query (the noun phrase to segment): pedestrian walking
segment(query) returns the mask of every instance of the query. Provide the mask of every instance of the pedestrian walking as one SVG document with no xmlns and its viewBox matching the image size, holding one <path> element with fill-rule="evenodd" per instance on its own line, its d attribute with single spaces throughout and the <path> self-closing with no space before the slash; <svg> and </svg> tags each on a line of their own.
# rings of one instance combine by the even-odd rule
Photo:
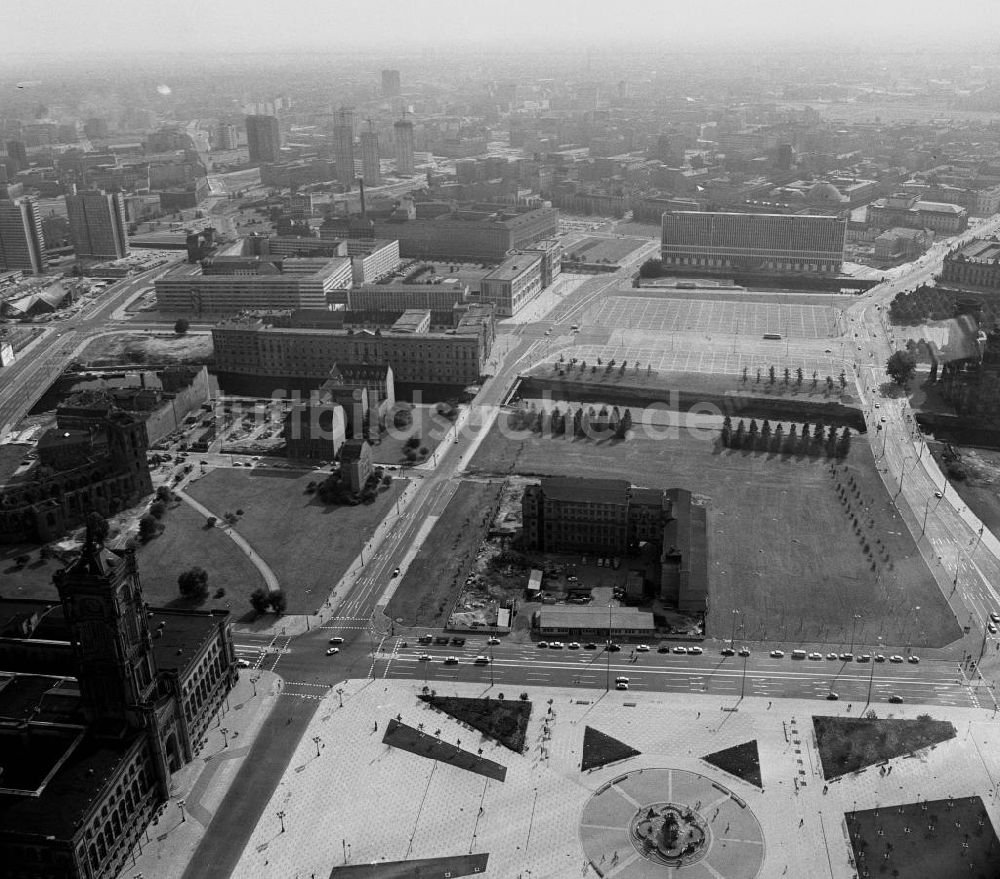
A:
<svg viewBox="0 0 1000 879">
<path fill-rule="evenodd" d="M 772 706 L 772 702 L 770 700 L 767 707 L 767 710 L 770 710 Z"/>
<path fill-rule="evenodd" d="M 378 728 L 377 720 L 376 722 L 375 720 L 373 732 L 377 732 Z"/>
<path fill-rule="evenodd" d="M 804 818 L 800 818 L 799 828 L 800 826 L 800 828 L 804 826 Z"/>
</svg>

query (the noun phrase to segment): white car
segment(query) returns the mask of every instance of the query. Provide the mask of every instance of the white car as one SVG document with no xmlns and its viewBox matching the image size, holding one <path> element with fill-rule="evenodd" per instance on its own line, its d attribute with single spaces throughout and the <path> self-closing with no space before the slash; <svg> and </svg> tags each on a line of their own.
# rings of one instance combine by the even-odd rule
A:
<svg viewBox="0 0 1000 879">
<path fill-rule="evenodd" d="M 629 682 L 616 682 L 616 690 L 629 690 Z"/>
<path fill-rule="evenodd" d="M 649 652 L 650 649 L 648 645 L 644 644 L 639 644 L 636 648 L 636 652 Z"/>
<path fill-rule="evenodd" d="M 813 660 L 822 660 L 823 657 L 821 653 L 815 652 L 810 652 L 808 655 L 808 659 Z"/>
<path fill-rule="evenodd" d="M 482 665 L 489 664 L 490 661 L 488 656 L 483 655 L 477 655 L 475 658 L 474 663 L 478 665 Z"/>
<path fill-rule="evenodd" d="M 580 644 L 577 642 L 571 642 L 567 644 L 567 648 L 571 650 L 581 649 L 580 648 Z"/>
<path fill-rule="evenodd" d="M 699 655 L 703 654 L 703 649 L 698 646 L 693 646 L 688 648 L 688 655 Z"/>
<path fill-rule="evenodd" d="M 900 655 L 893 654 L 889 658 L 890 663 L 904 663 L 904 658 Z"/>
<path fill-rule="evenodd" d="M 250 668 L 251 664 L 248 660 L 244 659 L 238 659 L 237 662 L 237 667 L 242 668 Z"/>
<path fill-rule="evenodd" d="M 343 644 L 344 640 L 343 637 L 337 636 L 330 638 L 328 643 L 331 645 L 338 645 Z"/>
<path fill-rule="evenodd" d="M 775 649 L 770 652 L 770 656 L 773 658 L 784 658 L 784 651 Z"/>
<path fill-rule="evenodd" d="M 326 650 L 326 655 L 329 656 L 334 655 L 339 653 L 340 651 L 338 647 L 331 647 Z"/>
<path fill-rule="evenodd" d="M 563 649 L 565 645 L 559 641 L 552 641 L 554 642 L 549 642 L 548 647 L 551 649 Z"/>
</svg>

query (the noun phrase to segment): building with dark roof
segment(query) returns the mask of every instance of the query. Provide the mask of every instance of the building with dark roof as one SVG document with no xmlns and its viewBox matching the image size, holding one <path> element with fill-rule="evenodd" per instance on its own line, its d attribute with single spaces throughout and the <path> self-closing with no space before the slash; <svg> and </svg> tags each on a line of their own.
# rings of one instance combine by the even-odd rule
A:
<svg viewBox="0 0 1000 879">
<path fill-rule="evenodd" d="M 942 272 L 938 279 L 940 283 L 967 289 L 1000 292 L 1000 239 L 977 239 L 946 255 L 943 262 Z"/>
<path fill-rule="evenodd" d="M 624 480 L 574 477 L 543 477 L 539 484 L 526 486 L 522 501 L 522 541 L 525 548 L 550 552 L 593 552 L 603 555 L 631 556 L 639 554 L 644 546 L 660 546 L 660 581 L 657 595 L 687 613 L 704 613 L 708 605 L 706 509 L 692 502 L 691 492 L 683 489 L 662 490 L 637 488 Z"/>
<path fill-rule="evenodd" d="M 350 491 L 357 493 L 363 489 L 367 480 L 374 470 L 371 445 L 364 439 L 349 439 L 343 445 L 340 452 L 341 478 Z"/>
<path fill-rule="evenodd" d="M 150 610 L 143 599 L 134 552 L 112 553 L 90 531 L 81 556 L 55 575 L 60 603 L 0 601 L 0 873 L 22 879 L 110 879 L 119 875 L 147 825 L 170 795 L 171 775 L 192 760 L 208 725 L 237 678 L 228 611 Z"/>
</svg>

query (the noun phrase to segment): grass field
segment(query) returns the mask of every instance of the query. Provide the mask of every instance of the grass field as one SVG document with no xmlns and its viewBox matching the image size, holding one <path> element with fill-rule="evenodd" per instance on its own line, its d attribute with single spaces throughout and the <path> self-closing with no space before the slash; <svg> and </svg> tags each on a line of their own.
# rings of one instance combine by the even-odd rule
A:
<svg viewBox="0 0 1000 879">
<path fill-rule="evenodd" d="M 813 721 L 817 746 L 825 779 L 831 779 L 891 759 L 911 754 L 923 748 L 938 744 L 955 737 L 956 731 L 951 722 L 935 720 L 926 715 L 916 719 L 896 719 L 826 716 L 814 716 Z"/>
<path fill-rule="evenodd" d="M 853 614 L 861 615 L 854 644 L 887 645 L 942 645 L 960 636 L 960 629 L 878 477 L 865 436 L 855 436 L 848 462 L 833 469 L 826 459 L 787 457 L 720 449 L 716 430 L 683 430 L 668 438 L 634 437 L 624 441 L 537 437 L 507 438 L 496 427 L 480 448 L 469 469 L 482 474 L 586 475 L 625 479 L 654 488 L 686 487 L 708 506 L 710 608 L 706 630 L 711 637 L 729 637 L 733 610 L 738 610 L 746 639 L 848 644 Z M 909 610 L 920 605 L 919 621 Z"/>
<path fill-rule="evenodd" d="M 160 535 L 139 546 L 137 558 L 144 596 L 153 605 L 169 605 L 174 602 L 181 607 L 191 606 L 179 598 L 177 576 L 194 564 L 201 567 L 209 573 L 209 599 L 195 606 L 202 609 L 230 606 L 235 616 L 240 616 L 249 608 L 249 596 L 254 589 L 265 584 L 262 577 L 247 557 L 220 528 L 211 529 L 205 528 L 205 519 L 186 503 L 172 504 L 162 521 L 165 527 Z M 218 600 L 211 597 L 219 587 L 225 588 L 227 594 Z"/>
<path fill-rule="evenodd" d="M 870 810 L 849 812 L 845 815 L 847 828 L 856 863 L 862 876 L 904 877 L 908 879 L 942 879 L 960 876 L 976 879 L 995 879 L 1000 858 L 1000 843 L 982 799 L 977 795 L 946 800 L 924 801 Z"/>
<path fill-rule="evenodd" d="M 760 768 L 759 752 L 756 739 L 707 755 L 702 759 L 718 768 L 754 785 L 759 788 L 763 787 Z"/>
<path fill-rule="evenodd" d="M 432 707 L 449 715 L 519 754 L 524 748 L 527 727 L 533 704 L 525 699 L 503 699 L 503 694 L 499 694 L 499 698 L 470 698 L 429 695 L 424 694 L 418 697 Z"/>
<path fill-rule="evenodd" d="M 484 511 L 492 510 L 502 489 L 502 483 L 488 484 L 463 481 L 408 568 L 403 580 L 391 599 L 385 612 L 390 618 L 403 621 L 404 625 L 439 627 L 444 625 L 464 585 L 466 574 L 488 529 L 489 520 L 484 521 Z"/>
<path fill-rule="evenodd" d="M 592 263 L 605 260 L 615 263 L 622 261 L 644 243 L 634 238 L 612 239 L 600 237 L 587 237 L 567 249 L 563 257 L 569 259 L 575 257 L 586 263 Z"/>
<path fill-rule="evenodd" d="M 324 506 L 315 496 L 305 493 L 306 485 L 317 478 L 315 474 L 270 470 L 243 471 L 220 469 L 191 484 L 187 493 L 220 517 L 227 511 L 245 510 L 235 528 L 273 570 L 288 598 L 288 613 L 312 613 L 317 610 L 402 492 L 405 482 L 397 480 L 371 504 L 351 507 Z"/>
</svg>

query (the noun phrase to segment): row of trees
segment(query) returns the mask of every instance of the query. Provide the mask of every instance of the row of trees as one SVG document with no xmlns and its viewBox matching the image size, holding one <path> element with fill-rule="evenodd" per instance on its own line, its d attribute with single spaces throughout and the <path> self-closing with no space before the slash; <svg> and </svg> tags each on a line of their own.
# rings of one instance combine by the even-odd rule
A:
<svg viewBox="0 0 1000 879">
<path fill-rule="evenodd" d="M 577 437 L 583 437 L 610 432 L 616 439 L 624 439 L 633 425 L 632 415 L 628 407 L 622 413 L 616 405 L 609 410 L 607 406 L 602 405 L 599 410 L 592 406 L 585 411 L 580 405 L 574 413 L 568 407 L 564 412 L 557 406 L 550 410 L 537 408 L 532 403 L 529 409 L 516 411 L 511 415 L 510 426 L 516 430 L 530 430 L 537 433 L 559 436 L 569 433 Z"/>
<path fill-rule="evenodd" d="M 614 357 L 605 363 L 599 356 L 595 364 L 591 364 L 589 368 L 591 374 L 596 374 L 599 367 L 603 367 L 604 374 L 608 375 L 617 367 L 619 377 L 624 377 L 630 363 L 626 360 L 618 364 Z M 586 373 L 588 369 L 588 362 L 574 357 L 567 362 L 561 353 L 559 359 L 554 365 L 554 369 L 562 376 L 568 371 L 572 371 L 575 366 L 581 373 Z M 637 361 L 632 363 L 632 372 L 638 375 L 641 364 Z M 647 377 L 651 374 L 651 365 L 647 363 L 646 372 Z"/>
<path fill-rule="evenodd" d="M 793 371 L 786 366 L 781 373 L 781 384 L 788 386 L 793 384 L 798 389 L 802 387 L 805 377 L 803 369 L 799 367 Z M 766 371 L 768 385 L 774 385 L 778 383 L 779 376 L 776 367 L 772 365 Z M 846 373 L 841 371 L 837 379 L 841 389 L 845 390 L 847 383 Z M 741 375 L 742 384 L 747 384 L 750 379 L 750 369 L 744 366 Z M 835 386 L 835 382 L 832 376 L 828 375 L 825 379 L 827 391 L 832 392 Z M 762 368 L 756 368 L 755 383 L 760 384 L 764 379 L 764 372 Z M 815 389 L 819 382 L 819 372 L 813 371 L 811 378 L 811 388 Z"/>
<path fill-rule="evenodd" d="M 774 430 L 766 418 L 760 427 L 755 419 L 751 419 L 748 426 L 744 420 L 740 419 L 734 431 L 731 417 L 725 416 L 721 437 L 722 447 L 752 451 L 759 451 L 779 454 L 822 455 L 833 458 L 846 458 L 850 450 L 851 432 L 846 426 L 839 435 L 834 425 L 827 428 L 817 423 L 811 430 L 808 424 L 801 425 L 801 430 L 793 423 L 787 433 L 780 422 Z"/>
</svg>

